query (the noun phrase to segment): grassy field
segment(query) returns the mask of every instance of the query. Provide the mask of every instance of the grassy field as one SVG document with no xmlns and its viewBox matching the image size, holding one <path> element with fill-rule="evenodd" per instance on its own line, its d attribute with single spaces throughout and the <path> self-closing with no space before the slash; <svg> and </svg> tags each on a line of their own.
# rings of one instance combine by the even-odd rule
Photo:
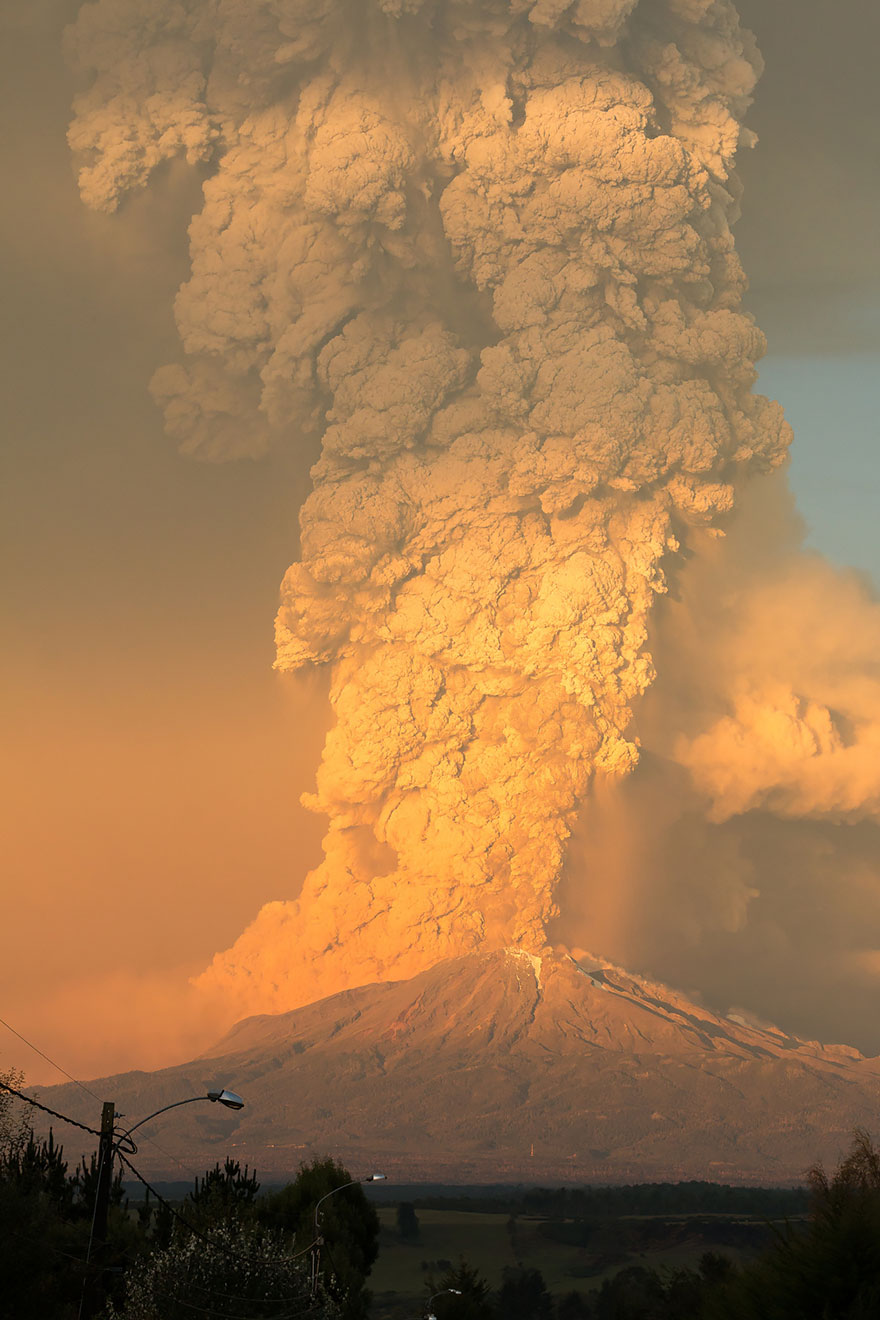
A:
<svg viewBox="0 0 880 1320">
<path fill-rule="evenodd" d="M 450 1264 L 456 1265 L 462 1257 L 479 1270 L 494 1290 L 501 1284 L 504 1267 L 539 1268 L 550 1291 L 559 1294 L 575 1290 L 586 1292 L 599 1287 L 604 1279 L 627 1265 L 641 1264 L 653 1269 L 695 1267 L 706 1251 L 718 1251 L 738 1259 L 754 1254 L 769 1232 L 761 1218 L 714 1216 L 629 1216 L 586 1227 L 573 1222 L 455 1210 L 418 1209 L 419 1237 L 412 1241 L 401 1240 L 396 1228 L 396 1205 L 377 1206 L 381 1222 L 380 1253 L 368 1283 L 375 1297 L 373 1313 L 377 1320 L 389 1320 L 406 1315 L 419 1316 L 428 1293 L 427 1279 L 439 1280 Z"/>
<path fill-rule="evenodd" d="M 369 1282 L 374 1293 L 396 1292 L 418 1297 L 425 1292 L 425 1280 L 430 1274 L 437 1279 L 448 1267 L 436 1264 L 441 1261 L 457 1264 L 462 1255 L 482 1272 L 493 1288 L 501 1283 L 503 1267 L 517 1265 L 506 1228 L 508 1215 L 436 1210 L 418 1210 L 420 1234 L 414 1242 L 401 1241 L 396 1229 L 396 1206 L 380 1206 L 378 1210 L 381 1223 L 380 1252 Z"/>
</svg>

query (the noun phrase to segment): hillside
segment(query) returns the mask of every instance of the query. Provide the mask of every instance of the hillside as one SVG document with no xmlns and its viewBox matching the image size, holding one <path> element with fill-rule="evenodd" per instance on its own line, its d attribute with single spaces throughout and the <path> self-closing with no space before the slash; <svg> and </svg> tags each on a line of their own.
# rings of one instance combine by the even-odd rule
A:
<svg viewBox="0 0 880 1320">
<path fill-rule="evenodd" d="M 332 1152 L 357 1173 L 380 1169 L 397 1181 L 636 1181 L 702 1178 L 720 1181 L 797 1182 L 816 1157 L 834 1162 L 856 1124 L 874 1125 L 880 1108 L 880 1063 L 844 1046 L 824 1046 L 715 1015 L 668 988 L 595 961 L 588 968 L 556 953 L 538 959 L 516 949 L 451 959 L 408 981 L 366 985 L 281 1015 L 251 1017 L 237 1024 L 209 1053 L 189 1063 L 152 1073 L 131 1072 L 89 1084 L 97 1094 L 115 1101 L 131 1123 L 160 1106 L 215 1085 L 233 1087 L 248 1101 L 240 1115 L 206 1104 L 183 1108 L 145 1130 L 190 1166 L 203 1167 L 229 1151 L 267 1178 L 285 1175 L 314 1153 Z M 44 1102 L 94 1125 L 94 1107 L 76 1087 L 43 1089 Z M 171 1162 L 145 1139 L 135 1162 L 147 1173 L 174 1172 Z"/>
</svg>

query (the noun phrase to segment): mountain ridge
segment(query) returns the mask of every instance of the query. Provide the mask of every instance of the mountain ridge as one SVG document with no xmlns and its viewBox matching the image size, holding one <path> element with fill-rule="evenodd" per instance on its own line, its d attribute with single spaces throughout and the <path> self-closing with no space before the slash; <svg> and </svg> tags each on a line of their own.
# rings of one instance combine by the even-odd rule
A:
<svg viewBox="0 0 880 1320">
<path fill-rule="evenodd" d="M 188 1063 L 150 1073 L 129 1073 L 99 1080 L 128 1113 L 141 1114 L 218 1084 L 240 1091 L 248 1106 L 234 1115 L 215 1106 L 187 1106 L 157 1131 L 192 1163 L 233 1154 L 267 1176 L 286 1175 L 314 1154 L 331 1152 L 355 1171 L 377 1167 L 401 1181 L 649 1181 L 699 1178 L 748 1182 L 798 1181 L 816 1158 L 834 1162 L 857 1124 L 870 1125 L 880 1108 L 880 1059 L 866 1059 L 852 1047 L 800 1040 L 779 1029 L 713 1013 L 668 987 L 600 960 L 506 949 L 449 959 L 407 981 L 372 983 L 278 1015 L 255 1015 L 236 1023 L 216 1045 Z M 57 1107 L 79 1118 L 84 1098 L 73 1086 L 43 1091 Z M 145 1169 L 168 1171 L 146 1144 L 137 1157 Z"/>
</svg>

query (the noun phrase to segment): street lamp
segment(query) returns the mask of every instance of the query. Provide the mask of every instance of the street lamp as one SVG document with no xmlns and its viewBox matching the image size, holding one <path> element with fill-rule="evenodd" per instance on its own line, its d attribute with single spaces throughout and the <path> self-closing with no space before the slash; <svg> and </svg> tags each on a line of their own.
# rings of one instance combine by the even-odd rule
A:
<svg viewBox="0 0 880 1320">
<path fill-rule="evenodd" d="M 130 1134 L 163 1112 L 185 1104 L 206 1100 L 234 1110 L 241 1110 L 245 1103 L 239 1095 L 225 1088 L 220 1090 L 212 1090 L 203 1095 L 190 1097 L 167 1105 L 146 1116 L 124 1132 L 117 1132 L 115 1124 L 115 1102 L 103 1103 L 98 1158 L 97 1182 L 92 1222 L 85 1265 L 90 1263 L 94 1245 L 102 1245 L 106 1239 L 113 1158 L 117 1151 L 128 1155 L 137 1153 L 137 1147 Z M 82 1318 L 86 1297 L 88 1276 L 85 1276 L 78 1315 Z"/>
<path fill-rule="evenodd" d="M 352 1186 L 386 1180 L 386 1175 L 382 1173 L 373 1173 L 362 1178 L 353 1180 L 332 1189 L 316 1202 L 314 1216 L 314 1240 L 311 1259 L 311 1286 L 312 1296 L 316 1294 L 320 1256 L 320 1248 L 323 1243 L 323 1239 L 320 1232 L 319 1213 L 321 1205 L 325 1201 L 338 1192 Z"/>
<path fill-rule="evenodd" d="M 113 1133 L 116 1139 L 113 1144 L 114 1148 L 119 1149 L 122 1142 L 129 1142 L 126 1153 L 131 1154 L 136 1153 L 136 1145 L 130 1141 L 131 1133 L 159 1115 L 173 1108 L 188 1104 L 205 1100 L 222 1105 L 233 1110 L 241 1110 L 246 1102 L 237 1094 L 225 1088 L 219 1091 L 213 1090 L 203 1095 L 190 1097 L 167 1105 L 155 1111 L 139 1121 L 123 1133 Z"/>
<path fill-rule="evenodd" d="M 462 1291 L 454 1288 L 448 1288 L 440 1290 L 432 1295 L 428 1300 L 426 1307 L 425 1320 L 437 1320 L 431 1309 L 433 1301 L 441 1295 L 450 1294 L 461 1296 Z"/>
</svg>

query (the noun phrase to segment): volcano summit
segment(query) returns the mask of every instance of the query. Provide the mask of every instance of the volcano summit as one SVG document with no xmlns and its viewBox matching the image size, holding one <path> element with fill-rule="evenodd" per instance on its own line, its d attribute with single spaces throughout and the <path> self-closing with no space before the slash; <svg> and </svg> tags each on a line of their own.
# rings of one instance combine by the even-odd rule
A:
<svg viewBox="0 0 880 1320">
<path fill-rule="evenodd" d="M 533 955 L 510 949 L 450 959 L 406 982 L 386 982 L 349 990 L 286 1014 L 251 1017 L 237 1024 L 205 1057 L 152 1074 L 132 1072 L 92 1083 L 133 1117 L 218 1083 L 236 1087 L 248 1101 L 241 1114 L 215 1113 L 215 1106 L 186 1107 L 175 1115 L 173 1147 L 191 1164 L 233 1153 L 266 1179 L 291 1173 L 304 1158 L 330 1151 L 355 1171 L 379 1166 L 395 1181 L 497 1182 L 502 1180 L 633 1181 L 696 1179 L 777 1183 L 798 1181 L 817 1157 L 832 1161 L 847 1144 L 853 1124 L 872 1122 L 880 1105 L 880 1062 L 847 1047 L 827 1047 L 714 1014 L 665 987 L 594 960 L 577 963 L 564 954 Z M 44 1093 L 50 1103 L 89 1121 L 78 1088 L 66 1085 Z M 136 1161 L 144 1169 L 179 1177 L 145 1141 Z"/>
</svg>

